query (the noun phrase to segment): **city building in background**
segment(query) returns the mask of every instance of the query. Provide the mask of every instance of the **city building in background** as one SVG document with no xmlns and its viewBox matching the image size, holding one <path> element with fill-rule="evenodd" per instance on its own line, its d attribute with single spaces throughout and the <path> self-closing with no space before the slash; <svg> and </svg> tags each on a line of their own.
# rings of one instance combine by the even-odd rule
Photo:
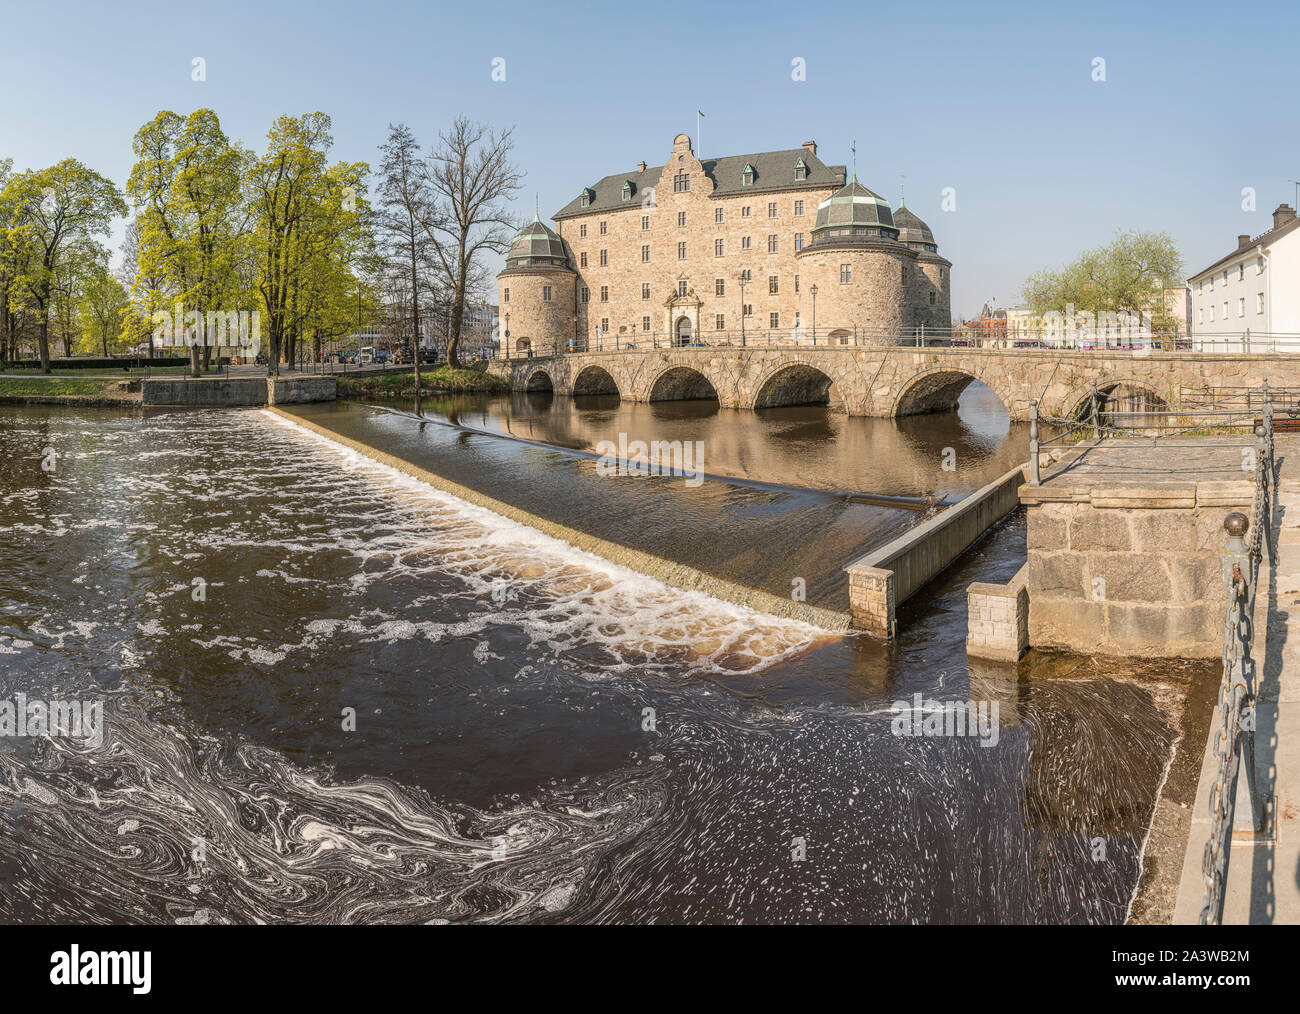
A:
<svg viewBox="0 0 1300 1014">
<path fill-rule="evenodd" d="M 1300 337 L 1300 220 L 1289 204 L 1281 204 L 1273 213 L 1273 228 L 1258 236 L 1238 235 L 1236 248 L 1189 279 L 1193 344 L 1198 350 L 1213 351 L 1217 348 L 1240 348 L 1243 343 L 1270 342 L 1266 336 L 1283 337 L 1290 341 Z"/>
</svg>

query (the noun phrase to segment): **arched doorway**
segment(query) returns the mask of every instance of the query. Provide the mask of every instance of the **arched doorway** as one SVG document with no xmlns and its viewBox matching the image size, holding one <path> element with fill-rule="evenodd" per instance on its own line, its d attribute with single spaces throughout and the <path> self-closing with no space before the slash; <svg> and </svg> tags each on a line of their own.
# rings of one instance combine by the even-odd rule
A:
<svg viewBox="0 0 1300 1014">
<path fill-rule="evenodd" d="M 692 328 L 690 318 L 683 315 L 677 320 L 676 327 L 676 344 L 680 346 L 690 345 L 692 337 Z"/>
</svg>

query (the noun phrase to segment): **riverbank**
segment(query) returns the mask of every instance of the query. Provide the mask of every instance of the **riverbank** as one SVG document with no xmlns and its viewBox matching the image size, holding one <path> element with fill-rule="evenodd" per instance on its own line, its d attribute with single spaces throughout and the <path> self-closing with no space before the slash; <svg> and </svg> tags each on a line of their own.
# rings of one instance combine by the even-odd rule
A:
<svg viewBox="0 0 1300 1014">
<path fill-rule="evenodd" d="M 480 370 L 466 368 L 452 369 L 446 365 L 429 370 L 421 370 L 419 393 L 423 394 L 444 393 L 473 393 L 500 394 L 508 392 L 510 386 L 505 380 Z M 341 375 L 338 379 L 338 394 L 339 398 L 378 397 L 410 398 L 417 394 L 413 370 L 409 372 L 379 375 Z"/>
<path fill-rule="evenodd" d="M 115 377 L 53 377 L 46 375 L 27 376 L 0 376 L 0 403 L 17 404 L 56 404 L 102 406 L 137 405 L 141 402 L 140 381 Z"/>
</svg>

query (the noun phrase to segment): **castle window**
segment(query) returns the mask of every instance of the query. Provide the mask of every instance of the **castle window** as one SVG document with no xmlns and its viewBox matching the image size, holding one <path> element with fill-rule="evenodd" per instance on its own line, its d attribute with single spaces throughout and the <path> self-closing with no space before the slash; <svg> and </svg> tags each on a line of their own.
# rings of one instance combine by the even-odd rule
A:
<svg viewBox="0 0 1300 1014">
<path fill-rule="evenodd" d="M 796 181 L 802 181 L 806 179 L 807 175 L 807 166 L 801 157 L 795 164 L 794 177 Z"/>
<path fill-rule="evenodd" d="M 945 273 L 945 269 L 941 267 L 939 270 L 939 277 L 941 281 L 944 279 Z"/>
<path fill-rule="evenodd" d="M 903 284 L 906 284 L 908 280 L 908 268 L 904 265 L 901 269 L 901 280 Z"/>
<path fill-rule="evenodd" d="M 688 192 L 690 188 L 689 183 L 689 173 L 684 170 L 680 170 L 674 177 L 674 192 Z"/>
<path fill-rule="evenodd" d="M 721 206 L 715 209 L 715 223 L 722 223 L 724 220 L 724 210 Z"/>
<path fill-rule="evenodd" d="M 794 247 L 795 251 L 799 251 L 803 249 L 804 245 L 804 233 L 797 233 L 794 238 Z"/>
<path fill-rule="evenodd" d="M 769 276 L 769 294 L 778 294 L 779 284 L 778 276 Z"/>
<path fill-rule="evenodd" d="M 651 317 L 647 315 L 642 317 L 642 331 L 647 333 L 650 329 L 651 323 Z"/>
<path fill-rule="evenodd" d="M 1243 282 L 1245 273 L 1244 262 L 1238 265 L 1238 280 Z"/>
<path fill-rule="evenodd" d="M 609 319 L 606 317 L 601 317 L 601 325 L 600 329 L 602 334 L 607 333 L 609 329 Z"/>
<path fill-rule="evenodd" d="M 649 299 L 651 294 L 651 287 L 649 283 L 642 283 L 642 289 L 641 293 L 642 299 Z"/>
<path fill-rule="evenodd" d="M 678 227 L 686 227 L 686 212 L 682 211 L 678 213 Z"/>
<path fill-rule="evenodd" d="M 778 236 L 774 234 L 768 236 L 768 253 L 776 253 L 778 249 Z"/>
<path fill-rule="evenodd" d="M 724 243 L 723 239 L 719 238 L 715 240 L 715 256 L 724 256 Z"/>
<path fill-rule="evenodd" d="M 768 217 L 773 218 L 777 217 L 778 211 L 778 206 L 777 202 L 769 202 L 767 207 L 768 211 Z"/>
<path fill-rule="evenodd" d="M 551 288 L 549 285 L 543 287 L 543 301 L 547 302 L 551 301 Z"/>
<path fill-rule="evenodd" d="M 679 297 L 685 297 L 687 294 L 687 281 L 684 279 L 678 281 L 677 289 Z"/>
<path fill-rule="evenodd" d="M 590 294 L 588 286 L 581 286 L 581 302 L 585 304 L 589 302 L 589 296 Z"/>
<path fill-rule="evenodd" d="M 608 266 L 608 254 L 606 249 L 602 249 L 600 252 L 600 266 Z"/>
<path fill-rule="evenodd" d="M 770 312 L 769 317 L 769 327 L 774 329 L 779 327 L 779 312 Z"/>
<path fill-rule="evenodd" d="M 584 223 L 580 225 L 580 238 L 585 238 L 587 235 L 587 225 Z"/>
<path fill-rule="evenodd" d="M 648 215 L 641 217 L 641 227 L 642 231 L 648 231 L 650 227 L 650 220 Z"/>
<path fill-rule="evenodd" d="M 753 312 L 752 304 L 743 304 L 742 309 L 742 316 L 751 316 Z"/>
<path fill-rule="evenodd" d="M 800 280 L 799 275 L 796 274 L 794 277 L 794 292 L 799 294 L 800 290 Z"/>
<path fill-rule="evenodd" d="M 742 185 L 747 186 L 753 185 L 756 173 L 752 165 L 747 163 L 744 167 L 742 175 Z"/>
<path fill-rule="evenodd" d="M 752 279 L 752 269 L 744 269 L 741 273 L 742 277 L 747 281 Z"/>
<path fill-rule="evenodd" d="M 801 199 L 794 202 L 794 214 L 797 218 L 803 216 L 804 212 L 804 203 Z"/>
<path fill-rule="evenodd" d="M 599 224 L 599 230 L 601 235 L 607 235 L 607 222 L 602 220 Z"/>
<path fill-rule="evenodd" d="M 632 189 L 630 182 L 624 182 L 622 189 L 622 200 L 626 202 L 631 199 Z"/>
<path fill-rule="evenodd" d="M 600 291 L 600 301 L 603 303 L 608 301 L 608 286 L 601 286 Z"/>
<path fill-rule="evenodd" d="M 748 250 L 751 246 L 751 239 L 748 235 L 742 238 L 742 249 Z"/>
<path fill-rule="evenodd" d="M 591 202 L 590 191 L 584 191 L 581 196 L 581 207 L 589 207 Z"/>
<path fill-rule="evenodd" d="M 503 302 L 510 302 L 510 291 L 508 287 L 503 289 Z"/>
<path fill-rule="evenodd" d="M 851 282 L 851 265 L 847 263 L 843 263 L 840 267 L 840 280 L 842 284 L 847 284 Z"/>
<path fill-rule="evenodd" d="M 588 265 L 587 258 L 588 256 L 586 251 L 580 253 L 580 267 L 585 269 Z"/>
<path fill-rule="evenodd" d="M 750 217 L 751 211 L 750 206 L 744 206 L 741 210 L 741 217 L 745 218 Z"/>
<path fill-rule="evenodd" d="M 720 314 L 715 314 L 715 330 L 724 330 L 725 326 L 725 315 L 718 313 Z"/>
<path fill-rule="evenodd" d="M 936 305 L 936 291 L 931 290 L 929 294 L 929 305 L 933 306 Z"/>
<path fill-rule="evenodd" d="M 678 259 L 686 259 L 687 255 L 686 250 L 686 242 L 678 242 Z"/>
<path fill-rule="evenodd" d="M 641 258 L 643 262 L 648 262 L 650 259 L 650 245 L 643 245 L 641 248 Z"/>
<path fill-rule="evenodd" d="M 715 295 L 720 297 L 725 295 L 725 281 L 722 277 L 715 279 Z"/>
</svg>

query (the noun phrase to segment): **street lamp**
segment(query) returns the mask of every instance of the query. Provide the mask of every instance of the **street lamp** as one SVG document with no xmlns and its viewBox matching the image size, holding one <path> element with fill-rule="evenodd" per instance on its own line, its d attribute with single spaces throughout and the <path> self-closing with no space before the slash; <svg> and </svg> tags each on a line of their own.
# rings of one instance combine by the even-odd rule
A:
<svg viewBox="0 0 1300 1014">
<path fill-rule="evenodd" d="M 503 337 L 505 338 L 506 345 L 505 346 L 506 356 L 507 360 L 511 358 L 509 341 L 510 335 L 509 325 L 510 317 L 509 310 L 505 314 L 505 323 L 506 325 Z"/>
<path fill-rule="evenodd" d="M 815 282 L 810 288 L 812 300 L 812 343 L 815 347 L 816 341 L 816 300 L 818 288 Z"/>
<path fill-rule="evenodd" d="M 746 282 L 746 276 L 743 270 L 738 278 L 741 298 L 741 329 L 742 347 L 746 346 L 745 331 L 745 312 L 744 293 Z"/>
</svg>

